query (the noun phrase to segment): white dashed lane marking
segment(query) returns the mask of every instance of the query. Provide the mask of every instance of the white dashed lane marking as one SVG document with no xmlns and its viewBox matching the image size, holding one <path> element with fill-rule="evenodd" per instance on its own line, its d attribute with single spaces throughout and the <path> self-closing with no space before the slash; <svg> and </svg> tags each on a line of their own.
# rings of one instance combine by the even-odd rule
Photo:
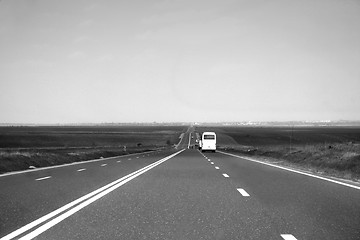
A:
<svg viewBox="0 0 360 240">
<path fill-rule="evenodd" d="M 215 163 L 213 162 L 209 162 L 213 165 Z"/>
<path fill-rule="evenodd" d="M 103 167 L 107 165 L 108 164 L 102 164 L 101 167 Z"/>
<path fill-rule="evenodd" d="M 120 160 L 116 161 L 119 163 L 122 161 Z"/>
<path fill-rule="evenodd" d="M 105 196 L 130 181 L 150 170 L 157 166 L 181 153 L 184 149 L 179 151 L 147 166 L 127 175 L 108 184 L 61 207 L 52 212 L 45 215 L 36 220 L 25 225 L 3 237 L 0 239 L 19 239 L 19 235 L 23 235 L 20 239 L 33 239 L 44 232 L 53 227 L 72 215 L 89 205 L 101 198 Z"/>
<path fill-rule="evenodd" d="M 46 176 L 48 177 L 44 177 L 36 179 L 36 181 L 46 180 L 47 179 L 51 178 L 51 176 Z"/>
<path fill-rule="evenodd" d="M 293 235 L 289 234 L 281 234 L 281 237 L 285 240 L 297 240 Z"/>
<path fill-rule="evenodd" d="M 215 166 L 215 169 L 219 170 L 219 167 Z"/>
<path fill-rule="evenodd" d="M 353 188 L 360 190 L 360 186 L 357 186 L 350 184 L 342 182 L 327 178 L 319 176 L 304 172 L 276 165 L 264 162 L 259 161 L 251 158 L 246 157 L 242 157 L 232 154 L 224 152 L 219 151 L 220 153 L 238 158 L 243 159 L 261 164 L 277 168 L 288 171 L 300 174 L 311 177 L 334 183 L 345 186 Z"/>
<path fill-rule="evenodd" d="M 229 178 L 229 175 L 225 174 L 222 175 L 226 178 Z"/>
<path fill-rule="evenodd" d="M 241 194 L 243 195 L 241 196 L 251 196 L 243 189 L 239 188 L 237 189 L 240 193 Z"/>
<path fill-rule="evenodd" d="M 87 170 L 83 168 L 81 169 L 76 170 L 79 172 Z"/>
</svg>

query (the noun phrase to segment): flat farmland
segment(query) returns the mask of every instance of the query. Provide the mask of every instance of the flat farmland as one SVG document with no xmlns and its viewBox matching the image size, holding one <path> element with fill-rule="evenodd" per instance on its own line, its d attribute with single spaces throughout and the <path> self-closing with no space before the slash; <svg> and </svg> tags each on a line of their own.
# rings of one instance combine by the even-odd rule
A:
<svg viewBox="0 0 360 240">
<path fill-rule="evenodd" d="M 244 155 L 257 157 L 267 161 L 275 161 L 281 164 L 295 167 L 322 174 L 354 180 L 358 181 L 360 178 L 360 127 L 249 127 L 227 126 L 209 126 L 205 127 L 197 127 L 196 131 L 200 132 L 209 131 L 216 131 L 218 138 L 218 149 L 240 153 Z"/>
<path fill-rule="evenodd" d="M 81 161 L 103 157 L 107 157 L 170 147 L 178 142 L 180 134 L 186 130 L 187 126 L 23 126 L 19 127 L 0 127 L 0 173 L 38 167 Z"/>
</svg>

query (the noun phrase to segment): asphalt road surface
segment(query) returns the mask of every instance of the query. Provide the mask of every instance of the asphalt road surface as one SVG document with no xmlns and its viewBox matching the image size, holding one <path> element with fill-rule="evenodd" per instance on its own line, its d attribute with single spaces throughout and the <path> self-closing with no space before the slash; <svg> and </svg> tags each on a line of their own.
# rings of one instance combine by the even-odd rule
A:
<svg viewBox="0 0 360 240">
<path fill-rule="evenodd" d="M 182 138 L 176 149 L 100 160 L 3 176 L 0 177 L 0 239 L 188 239 L 284 239 L 288 240 L 301 239 L 360 239 L 360 188 L 346 186 L 316 178 L 261 164 L 222 153 L 202 153 L 196 149 L 191 148 L 196 138 L 191 127 Z"/>
</svg>

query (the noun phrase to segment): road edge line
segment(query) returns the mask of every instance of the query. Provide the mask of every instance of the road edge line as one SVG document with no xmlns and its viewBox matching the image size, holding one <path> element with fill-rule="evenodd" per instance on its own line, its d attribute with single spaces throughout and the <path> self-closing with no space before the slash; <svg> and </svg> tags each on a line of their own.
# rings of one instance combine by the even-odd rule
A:
<svg viewBox="0 0 360 240">
<path fill-rule="evenodd" d="M 281 166 L 276 165 L 269 163 L 264 162 L 247 157 L 241 156 L 236 155 L 234 154 L 223 152 L 218 150 L 219 153 L 235 157 L 258 163 L 281 169 L 300 174 L 315 178 L 323 180 L 334 183 L 345 186 L 355 189 L 360 190 L 360 186 L 358 186 L 346 183 L 328 178 L 319 176 L 301 171 L 288 168 Z"/>
<path fill-rule="evenodd" d="M 118 184 L 124 182 L 135 175 L 141 173 L 143 171 L 147 171 L 154 167 L 186 150 L 182 149 L 178 151 L 151 164 L 133 172 L 112 182 L 104 186 L 85 195 L 45 215 L 35 220 L 0 238 L 0 240 L 10 240 L 32 229 L 46 221 L 60 214 L 64 214 L 70 211 L 76 207 L 82 204 L 90 199 L 94 198 L 104 192 Z M 24 238 L 27 239 L 29 238 Z"/>
<path fill-rule="evenodd" d="M 11 172 L 0 174 L 0 178 L 3 177 L 20 174 L 45 170 L 51 169 L 64 167 L 82 164 L 87 163 L 95 162 L 100 161 L 109 160 L 111 159 L 124 157 L 128 156 L 137 155 L 141 154 L 155 152 L 159 150 L 151 150 L 153 151 L 145 152 L 135 153 L 124 155 L 120 155 L 111 157 L 103 158 L 93 159 L 82 161 L 75 162 L 63 164 L 51 166 L 41 167 L 34 169 L 29 169 Z"/>
</svg>

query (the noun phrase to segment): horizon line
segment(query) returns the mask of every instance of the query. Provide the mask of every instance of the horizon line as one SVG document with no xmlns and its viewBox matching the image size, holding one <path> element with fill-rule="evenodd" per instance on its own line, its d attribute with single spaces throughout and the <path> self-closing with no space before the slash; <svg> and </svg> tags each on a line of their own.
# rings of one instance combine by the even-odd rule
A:
<svg viewBox="0 0 360 240">
<path fill-rule="evenodd" d="M 193 125 L 200 124 L 250 124 L 248 125 L 255 124 L 253 125 L 260 124 L 268 124 L 272 123 L 277 124 L 285 123 L 312 124 L 325 124 L 348 123 L 356 123 L 360 124 L 360 120 L 287 120 L 279 121 L 275 120 L 265 121 L 254 121 L 248 120 L 250 121 L 160 121 L 144 121 L 122 122 L 81 122 L 59 123 L 0 123 L 0 126 L 33 126 L 40 125 L 44 126 L 71 125 L 127 125 L 146 124 L 150 125 L 169 124 L 189 124 Z"/>
</svg>

